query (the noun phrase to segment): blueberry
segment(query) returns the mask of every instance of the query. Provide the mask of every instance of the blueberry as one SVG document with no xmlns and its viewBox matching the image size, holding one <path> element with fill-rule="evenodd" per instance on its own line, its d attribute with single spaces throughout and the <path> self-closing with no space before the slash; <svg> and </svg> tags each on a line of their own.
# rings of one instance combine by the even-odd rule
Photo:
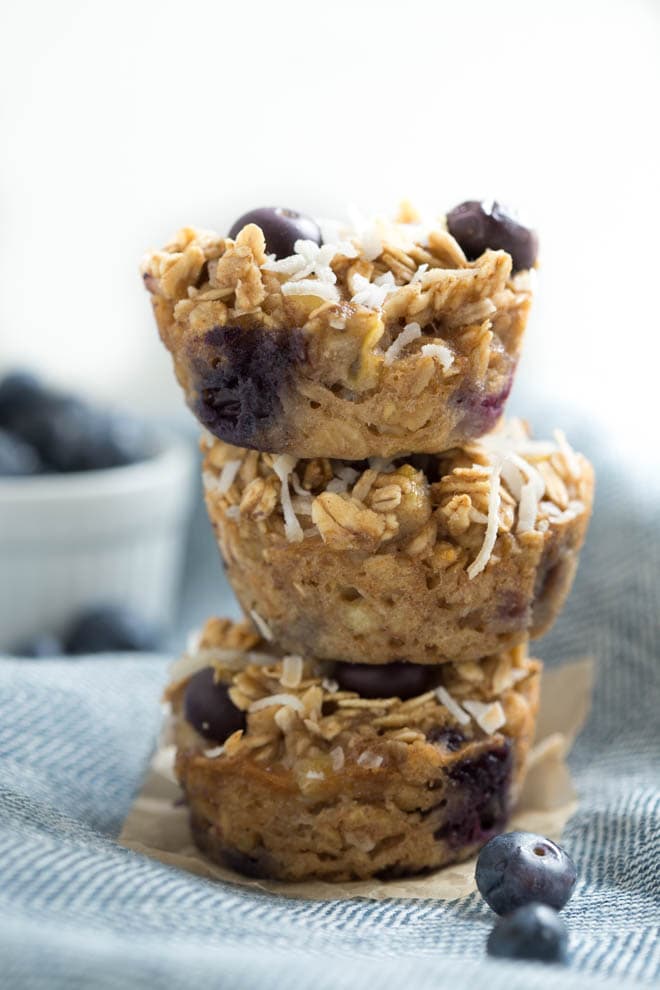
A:
<svg viewBox="0 0 660 990">
<path fill-rule="evenodd" d="M 232 225 L 228 237 L 235 239 L 243 227 L 251 223 L 258 225 L 263 231 L 267 252 L 275 255 L 278 260 L 294 254 L 294 244 L 298 239 L 311 240 L 320 246 L 322 238 L 320 229 L 314 220 L 293 210 L 280 207 L 256 208 L 242 216 Z"/>
<path fill-rule="evenodd" d="M 133 651 L 148 652 L 158 650 L 160 643 L 160 632 L 155 626 L 136 614 L 132 609 L 117 605 L 101 605 L 87 610 L 74 622 L 65 640 L 66 652 L 72 654 Z"/>
<path fill-rule="evenodd" d="M 193 412 L 209 431 L 226 442 L 239 446 L 275 450 L 282 438 L 277 432 L 282 429 L 283 411 L 282 396 L 290 386 L 292 377 L 305 358 L 305 341 L 301 330 L 294 328 L 270 331 L 256 327 L 249 330 L 236 326 L 215 327 L 207 332 L 201 350 L 191 353 L 191 380 L 195 393 L 189 400 Z"/>
<path fill-rule="evenodd" d="M 11 477 L 32 475 L 38 473 L 41 468 L 40 458 L 34 448 L 11 433 L 0 428 L 0 476 Z"/>
<path fill-rule="evenodd" d="M 12 656 L 31 658 L 41 658 L 62 656 L 63 652 L 63 647 L 61 642 L 56 636 L 46 633 L 41 633 L 28 640 L 24 641 L 11 651 Z"/>
<path fill-rule="evenodd" d="M 507 819 L 510 807 L 512 757 L 510 741 L 505 740 L 501 746 L 461 759 L 448 769 L 448 776 L 453 785 L 450 789 L 451 804 L 447 809 L 444 823 L 434 834 L 436 839 L 443 841 L 455 849 L 482 844 L 503 828 Z"/>
<path fill-rule="evenodd" d="M 513 385 L 514 375 L 513 370 L 502 389 L 497 393 L 484 395 L 482 391 L 471 386 L 467 386 L 457 392 L 452 401 L 462 409 L 463 415 L 461 424 L 464 431 L 470 436 L 480 436 L 494 429 L 503 412 Z"/>
<path fill-rule="evenodd" d="M 498 914 L 505 914 L 532 902 L 540 902 L 558 910 L 564 907 L 574 890 L 577 874 L 575 865 L 569 856 L 551 840 L 532 833 L 522 832 L 511 832 L 494 837 L 482 850 L 478 858 L 475 877 L 478 889 L 491 908 Z"/>
<path fill-rule="evenodd" d="M 0 425 L 5 427 L 12 428 L 15 418 L 34 403 L 39 401 L 46 393 L 38 378 L 27 371 L 15 371 L 5 376 L 0 382 Z"/>
<path fill-rule="evenodd" d="M 228 693 L 228 686 L 223 683 L 216 683 L 214 669 L 207 666 L 190 678 L 186 687 L 184 698 L 184 717 L 200 735 L 221 743 L 237 730 L 245 728 L 245 715 L 232 702 Z"/>
<path fill-rule="evenodd" d="M 83 461 L 87 427 L 86 411 L 82 403 L 67 397 L 50 395 L 41 397 L 38 401 L 24 408 L 14 417 L 13 428 L 18 435 L 37 450 L 48 470 L 62 472 L 80 470 Z"/>
<path fill-rule="evenodd" d="M 538 903 L 531 903 L 519 907 L 505 917 L 498 919 L 488 938 L 487 949 L 489 955 L 501 958 L 529 960 L 548 962 L 565 962 L 567 954 L 568 936 L 567 929 L 556 911 L 544 904 Z"/>
<path fill-rule="evenodd" d="M 342 662 L 335 665 L 333 676 L 342 690 L 352 691 L 364 698 L 383 698 L 398 697 L 403 700 L 422 694 L 429 686 L 431 675 L 428 667 L 422 665 L 398 661 L 393 663 L 377 665 Z"/>
<path fill-rule="evenodd" d="M 25 411 L 15 422 L 14 428 L 23 439 L 34 446 L 49 469 L 61 473 L 104 469 L 131 463 L 144 457 L 144 445 L 139 428 L 125 417 L 96 410 L 74 397 L 63 395 L 54 395 L 44 399 Z"/>
<path fill-rule="evenodd" d="M 246 876 L 259 879 L 270 879 L 275 878 L 276 874 L 272 856 L 262 847 L 257 847 L 248 854 L 231 847 L 225 847 L 222 851 L 221 859 L 228 868 Z"/>
<path fill-rule="evenodd" d="M 140 423 L 128 416 L 118 413 L 107 413 L 97 412 L 91 416 L 89 436 L 89 446 L 86 452 L 86 461 L 90 469 L 102 469 L 128 465 L 144 459 L 147 455 L 147 446 L 144 429 Z"/>
<path fill-rule="evenodd" d="M 443 727 L 432 727 L 426 734 L 426 738 L 428 742 L 438 745 L 451 752 L 456 752 L 465 744 L 466 738 L 462 732 L 456 729 Z"/>
<path fill-rule="evenodd" d="M 494 201 L 466 201 L 457 206 L 447 214 L 447 226 L 450 233 L 458 242 L 469 259 L 473 260 L 480 256 L 487 248 L 504 250 L 511 255 L 514 272 L 533 267 L 538 253 L 538 239 L 536 233 L 519 222 L 507 208 Z"/>
</svg>

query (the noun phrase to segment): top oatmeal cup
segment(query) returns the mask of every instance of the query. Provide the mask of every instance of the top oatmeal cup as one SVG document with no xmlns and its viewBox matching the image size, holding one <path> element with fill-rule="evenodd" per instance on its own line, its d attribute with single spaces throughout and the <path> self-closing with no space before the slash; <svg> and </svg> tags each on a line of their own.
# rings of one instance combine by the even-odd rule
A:
<svg viewBox="0 0 660 990">
<path fill-rule="evenodd" d="M 396 221 L 357 221 L 352 227 L 318 221 L 281 209 L 258 209 L 238 220 L 227 237 L 186 227 L 162 250 L 149 253 L 141 267 L 163 341 L 173 357 L 176 374 L 192 412 L 213 435 L 233 445 L 305 458 L 322 457 L 357 459 L 442 451 L 488 433 L 500 418 L 510 391 L 531 301 L 531 272 L 536 260 L 537 237 L 495 203 L 463 203 L 435 224 L 422 223 L 412 210 L 403 206 Z"/>
</svg>

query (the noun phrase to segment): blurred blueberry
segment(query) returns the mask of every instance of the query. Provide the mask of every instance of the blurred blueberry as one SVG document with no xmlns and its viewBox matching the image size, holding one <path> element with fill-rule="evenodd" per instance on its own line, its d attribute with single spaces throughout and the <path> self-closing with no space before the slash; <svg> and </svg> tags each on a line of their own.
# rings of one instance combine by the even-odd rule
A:
<svg viewBox="0 0 660 990">
<path fill-rule="evenodd" d="M 15 420 L 28 408 L 34 403 L 39 401 L 47 394 L 42 384 L 37 377 L 26 371 L 18 370 L 10 373 L 0 380 L 0 426 L 12 428 Z"/>
<path fill-rule="evenodd" d="M 137 421 L 126 415 L 98 409 L 73 395 L 48 390 L 35 376 L 23 371 L 15 371 L 0 381 L 0 428 L 4 428 L 29 445 L 38 453 L 44 469 L 53 472 L 71 472 L 103 469 L 130 464 L 145 458 L 148 454 L 144 428 Z"/>
<path fill-rule="evenodd" d="M 24 411 L 14 428 L 23 439 L 37 449 L 43 461 L 51 470 L 62 473 L 104 469 L 128 464 L 144 458 L 146 454 L 143 428 L 128 416 L 96 410 L 75 397 L 57 395 L 48 397 Z"/>
<path fill-rule="evenodd" d="M 148 454 L 145 432 L 143 425 L 133 418 L 120 413 L 113 412 L 100 415 L 97 424 L 95 463 L 95 468 L 122 466 L 134 463 L 144 459 Z"/>
<path fill-rule="evenodd" d="M 498 919 L 488 938 L 487 949 L 489 955 L 497 957 L 511 959 L 534 960 L 546 962 L 562 962 L 566 960 L 568 940 L 567 929 L 556 911 L 544 904 L 532 903 L 520 907 L 507 916 Z"/>
<path fill-rule="evenodd" d="M 559 910 L 564 907 L 574 890 L 577 874 L 575 865 L 572 860 L 557 844 L 540 835 L 524 832 L 510 832 L 494 837 L 485 845 L 478 856 L 475 877 L 478 889 L 491 908 L 498 914 L 506 914 L 527 903 L 539 902 Z"/>
<path fill-rule="evenodd" d="M 40 633 L 18 645 L 18 646 L 10 652 L 14 656 L 29 658 L 44 658 L 61 656 L 63 653 L 63 647 L 61 641 L 54 635 L 47 633 Z"/>
<path fill-rule="evenodd" d="M 40 458 L 34 448 L 9 432 L 0 427 L 0 476 L 9 477 L 32 475 L 38 473 L 41 468 Z"/>
<path fill-rule="evenodd" d="M 66 652 L 70 654 L 109 652 L 140 651 L 148 652 L 158 650 L 161 639 L 160 630 L 154 625 L 141 617 L 128 607 L 116 605 L 100 605 L 86 610 L 73 624 L 65 640 Z"/>
</svg>

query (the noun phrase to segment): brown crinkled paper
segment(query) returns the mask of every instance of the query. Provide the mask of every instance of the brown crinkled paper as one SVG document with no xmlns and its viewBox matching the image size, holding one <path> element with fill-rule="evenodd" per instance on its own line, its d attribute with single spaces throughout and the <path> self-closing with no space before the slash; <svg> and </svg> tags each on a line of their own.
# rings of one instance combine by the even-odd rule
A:
<svg viewBox="0 0 660 990">
<path fill-rule="evenodd" d="M 317 881 L 290 883 L 248 878 L 210 862 L 195 847 L 189 831 L 187 807 L 176 803 L 182 794 L 172 774 L 173 747 L 167 747 L 156 752 L 143 787 L 124 824 L 119 840 L 120 844 L 162 862 L 202 876 L 288 896 L 324 900 L 358 897 L 377 900 L 394 897 L 448 900 L 465 896 L 474 890 L 474 860 L 450 866 L 427 875 L 388 881 L 374 880 L 333 884 Z M 541 699 L 535 744 L 530 756 L 528 775 L 516 810 L 511 821 L 511 828 L 533 831 L 557 839 L 578 805 L 577 796 L 566 762 L 566 757 L 589 712 L 595 667 L 593 659 L 585 658 L 545 671 L 542 676 Z"/>
</svg>

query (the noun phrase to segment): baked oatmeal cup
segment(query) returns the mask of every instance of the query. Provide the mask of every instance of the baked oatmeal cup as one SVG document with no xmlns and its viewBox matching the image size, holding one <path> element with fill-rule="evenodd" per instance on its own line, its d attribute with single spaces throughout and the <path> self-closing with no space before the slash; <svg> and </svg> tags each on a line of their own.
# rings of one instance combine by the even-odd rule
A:
<svg viewBox="0 0 660 990">
<path fill-rule="evenodd" d="M 231 583 L 246 614 L 252 616 L 259 629 L 288 651 L 362 663 L 386 663 L 401 659 L 430 664 L 451 660 L 477 660 L 542 634 L 552 625 L 570 590 L 591 512 L 594 476 L 588 461 L 570 448 L 561 432 L 553 442 L 532 442 L 522 424 L 514 422 L 506 430 L 442 454 L 352 463 L 324 459 L 305 460 L 246 451 L 209 438 L 203 441 L 205 501 Z"/>
<path fill-rule="evenodd" d="M 559 613 L 572 584 L 591 511 L 594 473 L 586 459 L 572 450 L 559 430 L 553 442 L 530 441 L 522 424 L 513 421 L 505 430 L 441 454 L 350 463 L 325 459 L 304 460 L 237 449 L 209 437 L 203 441 L 205 501 L 232 586 L 245 611 L 262 632 L 290 652 L 362 663 L 383 663 L 402 660 L 433 664 L 456 659 L 477 660 L 545 633 Z"/>
<path fill-rule="evenodd" d="M 349 664 L 332 664 L 277 654 L 246 627 L 211 619 L 196 647 L 177 664 L 166 696 L 172 706 L 171 737 L 177 746 L 176 771 L 188 803 L 194 840 L 211 859 L 248 875 L 291 881 L 316 878 L 332 882 L 413 874 L 468 858 L 505 826 L 522 784 L 535 725 L 541 665 L 520 647 L 476 664 L 448 664 L 434 668 L 405 665 L 355 669 Z"/>
<path fill-rule="evenodd" d="M 361 222 L 351 228 L 328 222 L 320 224 L 289 211 L 257 210 L 236 222 L 229 238 L 193 228 L 183 228 L 163 250 L 148 254 L 142 268 L 162 340 L 173 356 L 175 372 L 191 409 L 208 431 L 230 444 L 304 458 L 327 457 L 351 459 L 447 449 L 492 430 L 503 411 L 512 383 L 531 302 L 531 286 L 537 246 L 534 234 L 493 203 L 467 203 L 439 221 L 424 225 L 407 209 L 396 222 Z"/>
</svg>

